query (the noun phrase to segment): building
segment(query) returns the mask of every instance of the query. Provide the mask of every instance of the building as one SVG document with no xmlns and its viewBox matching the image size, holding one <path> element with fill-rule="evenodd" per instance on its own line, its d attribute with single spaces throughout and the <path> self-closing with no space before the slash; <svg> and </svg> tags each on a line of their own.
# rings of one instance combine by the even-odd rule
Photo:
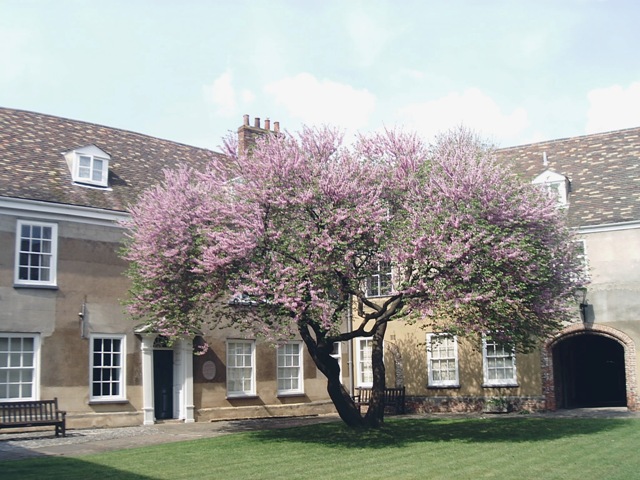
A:
<svg viewBox="0 0 640 480">
<path fill-rule="evenodd" d="M 0 107 L 0 401 L 58 397 L 60 407 L 68 412 L 68 426 L 75 427 L 149 424 L 160 419 L 180 419 L 186 422 L 225 418 L 300 414 L 333 410 L 326 392 L 326 382 L 298 341 L 277 350 L 229 329 L 201 333 L 212 347 L 204 356 L 193 356 L 193 343 L 199 339 L 197 333 L 169 345 L 164 338 L 142 328 L 137 330 L 122 306 L 130 283 L 123 274 L 128 265 L 118 256 L 124 232 L 118 222 L 127 218 L 127 210 L 141 191 L 163 179 L 163 171 L 185 162 L 196 167 L 221 154 L 124 130 L 30 112 Z M 269 130 L 260 128 L 259 118 L 252 128 L 246 119 L 238 134 L 248 143 L 252 136 Z"/>
<path fill-rule="evenodd" d="M 130 283 L 123 274 L 127 266 L 118 253 L 124 233 L 119 224 L 141 191 L 162 179 L 162 170 L 186 162 L 196 167 L 221 154 L 124 130 L 18 110 L 0 108 L 0 401 L 58 397 L 61 407 L 68 411 L 69 427 L 150 424 L 163 418 L 187 421 L 334 412 L 326 391 L 326 381 L 298 340 L 278 350 L 229 329 L 199 332 L 171 344 L 154 332 L 135 326 L 122 307 Z M 491 342 L 477 343 L 439 336 L 396 321 L 389 323 L 385 344 L 388 385 L 405 385 L 410 411 L 465 411 L 482 409 L 494 398 L 504 399 L 512 409 L 548 409 L 613 405 L 638 410 L 638 359 L 635 347 L 640 337 L 640 128 L 502 148 L 496 153 L 527 180 L 553 190 L 579 236 L 576 248 L 584 258 L 590 281 L 584 295 L 576 300 L 575 319 L 530 355 L 514 354 Z M 362 338 L 336 346 L 334 355 L 342 361 L 342 382 L 350 387 L 371 385 L 370 339 Z M 390 265 L 382 265 L 379 272 L 366 285 L 372 297 L 385 295 L 390 287 Z M 238 131 L 240 143 L 250 148 L 254 136 L 270 131 L 270 123 L 250 125 L 247 115 Z M 193 344 L 203 337 L 211 347 L 204 356 L 193 356 Z"/>
<path fill-rule="evenodd" d="M 632 410 L 638 409 L 638 358 L 635 345 L 640 341 L 640 169 L 640 128 L 537 143 L 497 150 L 498 159 L 509 163 L 525 179 L 549 189 L 558 196 L 558 208 L 565 209 L 570 223 L 577 231 L 576 251 L 583 256 L 589 280 L 586 290 L 577 294 L 575 321 L 565 325 L 558 334 L 542 343 L 539 350 L 527 355 L 514 354 L 490 342 L 474 344 L 466 340 L 438 336 L 398 322 L 390 322 L 385 343 L 388 384 L 405 384 L 415 411 L 478 410 L 485 407 L 490 399 L 502 398 L 514 409 L 545 409 L 609 406 L 625 406 Z M 367 339 L 360 339 L 356 347 L 356 384 L 368 385 Z M 391 270 L 379 273 L 371 291 L 373 296 L 383 295 L 390 284 L 383 280 Z"/>
<path fill-rule="evenodd" d="M 539 143 L 499 150 L 500 158 L 514 162 L 515 167 L 528 180 L 546 185 L 558 194 L 559 208 L 566 208 L 570 224 L 577 229 L 579 240 L 577 249 L 584 257 L 590 282 L 579 300 L 580 314 L 574 324 L 568 325 L 553 338 L 546 341 L 541 349 L 542 395 L 548 409 L 562 408 L 608 406 L 626 406 L 632 410 L 638 409 L 638 359 L 635 346 L 640 340 L 640 189 L 640 128 L 622 130 Z"/>
</svg>

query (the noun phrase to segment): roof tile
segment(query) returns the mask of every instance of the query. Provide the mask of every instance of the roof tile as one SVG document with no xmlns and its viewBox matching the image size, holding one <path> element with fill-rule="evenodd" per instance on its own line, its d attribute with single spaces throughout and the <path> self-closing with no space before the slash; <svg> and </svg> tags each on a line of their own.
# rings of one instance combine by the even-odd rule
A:
<svg viewBox="0 0 640 480">
<path fill-rule="evenodd" d="M 203 166 L 220 154 L 207 149 L 194 147 L 133 132 L 47 115 L 14 109 L 0 108 L 0 196 L 37 200 L 120 211 L 125 211 L 143 189 L 163 179 L 162 170 L 184 163 Z M 92 143 L 110 154 L 109 177 L 110 190 L 89 188 L 74 184 L 63 153 Z"/>
<path fill-rule="evenodd" d="M 549 169 L 568 177 L 571 183 L 568 214 L 570 223 L 574 226 L 588 226 L 635 221 L 640 220 L 640 127 L 622 130 L 542 142 L 500 149 L 496 151 L 499 158 L 512 163 L 515 170 L 528 180 L 532 180 L 541 173 Z M 543 164 L 543 153 L 546 153 L 548 165 Z"/>
</svg>

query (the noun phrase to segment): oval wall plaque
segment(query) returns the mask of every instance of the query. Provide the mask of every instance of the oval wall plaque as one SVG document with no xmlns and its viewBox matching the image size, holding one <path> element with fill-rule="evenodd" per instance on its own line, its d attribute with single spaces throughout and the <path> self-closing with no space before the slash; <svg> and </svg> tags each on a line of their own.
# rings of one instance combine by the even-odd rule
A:
<svg viewBox="0 0 640 480">
<path fill-rule="evenodd" d="M 214 379 L 216 375 L 216 367 L 214 362 L 210 360 L 209 360 L 205 362 L 204 363 L 202 367 L 202 372 L 205 379 L 210 381 Z"/>
</svg>

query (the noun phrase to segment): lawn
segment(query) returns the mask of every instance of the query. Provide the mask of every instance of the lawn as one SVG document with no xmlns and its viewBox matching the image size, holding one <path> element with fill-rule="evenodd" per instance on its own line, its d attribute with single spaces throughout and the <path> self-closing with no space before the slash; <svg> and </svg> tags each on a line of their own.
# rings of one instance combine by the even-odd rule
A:
<svg viewBox="0 0 640 480">
<path fill-rule="evenodd" d="M 410 419 L 388 420 L 382 429 L 374 431 L 353 431 L 338 423 L 323 424 L 288 429 L 240 433 L 221 437 L 111 452 L 77 458 L 51 457 L 0 462 L 0 479 L 11 479 L 190 479 L 380 479 L 384 478 L 409 479 L 572 479 L 631 479 L 640 477 L 640 456 L 637 451 L 640 440 L 640 419 L 556 419 L 520 416 L 483 419 Z"/>
</svg>

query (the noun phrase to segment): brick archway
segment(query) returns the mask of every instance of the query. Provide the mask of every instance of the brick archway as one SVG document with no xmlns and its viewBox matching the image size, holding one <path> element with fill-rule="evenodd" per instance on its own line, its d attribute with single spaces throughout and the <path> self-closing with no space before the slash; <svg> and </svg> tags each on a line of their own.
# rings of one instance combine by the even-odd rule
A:
<svg viewBox="0 0 640 480">
<path fill-rule="evenodd" d="M 541 354 L 542 370 L 542 386 L 546 409 L 557 410 L 553 358 L 553 348 L 559 342 L 571 337 L 586 334 L 599 335 L 614 340 L 623 346 L 624 352 L 626 387 L 626 400 L 628 409 L 634 411 L 638 410 L 638 398 L 636 368 L 636 351 L 634 342 L 628 335 L 614 328 L 604 325 L 584 324 L 572 324 L 564 329 L 557 335 L 545 341 Z"/>
</svg>

